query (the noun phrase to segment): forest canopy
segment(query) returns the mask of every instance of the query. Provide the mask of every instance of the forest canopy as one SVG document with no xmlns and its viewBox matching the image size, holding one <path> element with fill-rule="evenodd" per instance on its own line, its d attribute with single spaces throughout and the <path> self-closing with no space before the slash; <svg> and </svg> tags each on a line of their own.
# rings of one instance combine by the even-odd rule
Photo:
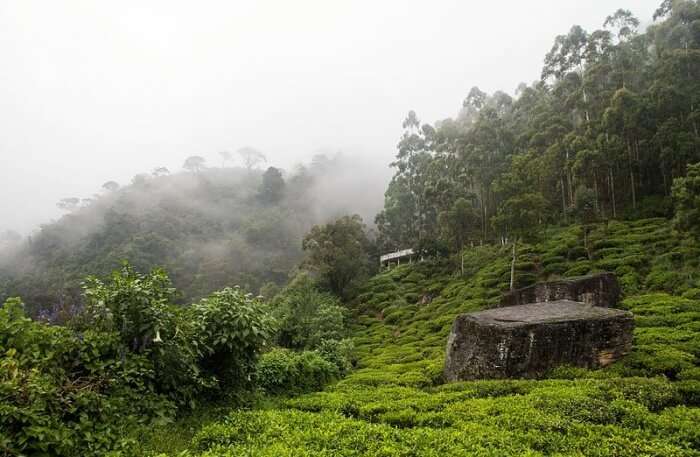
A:
<svg viewBox="0 0 700 457">
<path fill-rule="evenodd" d="M 225 286 L 237 284 L 256 294 L 267 286 L 283 286 L 289 279 L 289 274 L 303 258 L 302 237 L 312 226 L 329 221 L 350 211 L 362 213 L 371 220 L 379 205 L 373 204 L 383 184 L 377 175 L 365 174 L 365 180 L 349 181 L 348 176 L 359 174 L 357 165 L 342 154 L 315 156 L 308 165 L 300 165 L 290 173 L 272 166 L 259 170 L 261 152 L 245 147 L 241 152 L 247 159 L 245 168 L 220 166 L 209 167 L 201 156 L 191 156 L 184 161 L 184 172 L 172 173 L 162 166 L 149 174 L 139 174 L 126 186 L 110 180 L 102 186 L 102 191 L 89 199 L 63 198 L 57 204 L 66 214 L 57 221 L 43 226 L 24 241 L 16 234 L 9 232 L 0 238 L 0 301 L 12 296 L 21 296 L 31 316 L 40 311 L 53 320 L 73 314 L 82 303 L 80 283 L 88 275 L 105 276 L 127 259 L 138 271 L 148 271 L 155 267 L 165 267 L 179 292 L 175 300 L 181 303 L 197 299 Z M 376 192 L 375 198 L 349 200 L 343 197 L 349 193 L 361 195 Z"/>
<path fill-rule="evenodd" d="M 671 215 L 670 197 L 673 180 L 685 175 L 688 164 L 700 161 L 700 5 L 695 1 L 665 0 L 655 14 L 656 21 L 644 31 L 639 30 L 640 21 L 627 10 L 618 10 L 604 20 L 600 29 L 588 31 L 577 25 L 558 37 L 545 57 L 540 81 L 519 86 L 514 97 L 500 90 L 490 95 L 475 87 L 468 93 L 457 116 L 431 124 L 423 124 L 412 110 L 403 122 L 404 131 L 394 163 L 395 174 L 387 189 L 384 210 L 375 218 L 385 251 L 420 245 L 423 240 L 438 240 L 456 252 L 468 242 L 515 238 L 540 226 L 596 219 Z"/>
</svg>

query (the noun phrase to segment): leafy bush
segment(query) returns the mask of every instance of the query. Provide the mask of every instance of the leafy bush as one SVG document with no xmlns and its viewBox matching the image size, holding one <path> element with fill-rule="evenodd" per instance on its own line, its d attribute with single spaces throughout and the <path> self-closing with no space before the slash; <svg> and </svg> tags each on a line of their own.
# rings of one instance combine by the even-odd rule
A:
<svg viewBox="0 0 700 457">
<path fill-rule="evenodd" d="M 253 299 L 251 294 L 245 294 L 238 287 L 221 289 L 188 309 L 188 315 L 194 325 L 196 338 L 194 342 L 200 355 L 200 367 L 217 381 L 220 387 L 241 387 L 249 382 L 260 351 L 272 337 L 275 324 L 259 300 Z"/>
<path fill-rule="evenodd" d="M 314 390 L 319 390 L 328 383 L 338 378 L 340 373 L 338 367 L 324 358 L 318 352 L 312 351 L 297 352 L 281 348 L 275 348 L 263 355 L 257 363 L 256 380 L 261 388 L 268 392 L 277 394 L 306 392 Z"/>
<path fill-rule="evenodd" d="M 155 419 L 168 420 L 174 413 L 174 405 L 149 387 L 155 379 L 152 368 L 143 355 L 123 352 L 119 334 L 92 330 L 77 332 L 70 329 L 36 322 L 26 317 L 19 299 L 9 299 L 0 310 L 0 445 L 7 455 L 53 455 L 57 456 L 98 455 L 113 450 L 126 450 L 133 444 L 127 439 L 125 431 L 141 422 L 149 422 Z"/>
<path fill-rule="evenodd" d="M 128 450 L 134 443 L 126 431 L 141 423 L 170 421 L 179 406 L 192 406 L 202 397 L 246 386 L 254 372 L 258 354 L 273 333 L 273 323 L 262 303 L 235 289 L 223 289 L 189 308 L 174 307 L 169 301 L 174 291 L 166 274 L 159 270 L 141 275 L 125 265 L 106 281 L 90 278 L 85 284 L 86 308 L 69 326 L 55 326 L 33 321 L 25 316 L 19 299 L 8 300 L 0 311 L 0 444 L 8 455 L 101 455 L 114 450 Z"/>
<path fill-rule="evenodd" d="M 300 274 L 276 299 L 273 304 L 275 314 L 280 322 L 278 336 L 278 343 L 284 347 L 298 349 L 312 349 L 318 347 L 323 340 L 341 340 L 347 335 L 346 320 L 347 311 L 333 295 L 319 291 L 308 276 Z"/>
</svg>

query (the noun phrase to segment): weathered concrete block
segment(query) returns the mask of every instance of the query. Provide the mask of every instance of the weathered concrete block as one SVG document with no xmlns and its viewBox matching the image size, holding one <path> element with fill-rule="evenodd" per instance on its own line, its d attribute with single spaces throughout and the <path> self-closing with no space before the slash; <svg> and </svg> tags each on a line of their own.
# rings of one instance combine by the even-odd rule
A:
<svg viewBox="0 0 700 457">
<path fill-rule="evenodd" d="M 534 378 L 539 377 L 552 368 L 564 364 L 588 368 L 603 367 L 617 360 L 629 352 L 632 343 L 633 315 L 627 311 L 593 306 L 568 300 L 552 301 L 525 305 L 499 308 L 457 316 L 448 339 L 444 375 L 448 381 L 490 378 L 506 378 L 515 377 Z"/>
<path fill-rule="evenodd" d="M 601 273 L 592 275 L 568 278 L 560 280 L 539 283 L 507 293 L 502 297 L 500 306 L 512 306 L 530 303 L 544 302 L 564 299 L 582 302 L 595 306 L 608 307 L 616 307 L 620 299 L 621 289 L 615 274 L 611 273 Z"/>
</svg>

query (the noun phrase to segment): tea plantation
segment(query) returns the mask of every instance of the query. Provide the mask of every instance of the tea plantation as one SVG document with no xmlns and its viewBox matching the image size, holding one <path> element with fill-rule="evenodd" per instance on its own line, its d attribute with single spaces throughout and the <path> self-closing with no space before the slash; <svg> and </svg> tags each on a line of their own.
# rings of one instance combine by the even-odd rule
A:
<svg viewBox="0 0 700 457">
<path fill-rule="evenodd" d="M 604 271 L 615 271 L 623 287 L 624 299 L 621 306 L 635 313 L 636 325 L 633 353 L 607 369 L 592 371 L 568 367 L 559 368 L 542 380 L 497 380 L 444 384 L 441 378 L 446 338 L 455 315 L 488 307 L 496 302 L 510 280 L 510 252 L 507 247 L 489 246 L 470 248 L 464 252 L 464 272 L 448 263 L 425 262 L 398 267 L 373 277 L 352 306 L 354 311 L 353 338 L 356 349 L 356 368 L 342 380 L 320 392 L 293 397 L 261 398 L 254 407 L 211 410 L 140 438 L 150 455 L 211 456 L 435 456 L 466 455 L 489 456 L 700 456 L 700 245 L 675 233 L 665 218 L 595 225 L 586 241 L 582 226 L 548 230 L 537 243 L 520 247 L 516 266 L 519 287 L 541 280 Z"/>
</svg>

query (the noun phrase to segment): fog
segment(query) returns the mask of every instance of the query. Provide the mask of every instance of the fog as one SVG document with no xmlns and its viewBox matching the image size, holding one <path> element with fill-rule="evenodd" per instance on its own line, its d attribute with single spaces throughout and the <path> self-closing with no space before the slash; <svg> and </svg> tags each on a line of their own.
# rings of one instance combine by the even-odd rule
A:
<svg viewBox="0 0 700 457">
<path fill-rule="evenodd" d="M 588 30 L 600 27 L 605 17 L 618 7 L 630 9 L 646 24 L 661 0 L 579 1 L 572 0 L 504 1 L 367 1 L 363 0 L 218 2 L 128 1 L 123 2 L 3 0 L 0 4 L 0 230 L 12 229 L 24 234 L 61 214 L 54 204 L 62 197 L 89 197 L 108 179 L 127 184 L 134 175 L 162 166 L 178 171 L 187 155 L 202 155 L 212 165 L 220 163 L 219 151 L 251 145 L 267 154 L 270 165 L 291 169 L 321 150 L 341 151 L 362 170 L 339 178 L 344 209 L 355 210 L 354 202 L 381 206 L 382 189 L 392 172 L 386 167 L 393 157 L 405 113 L 412 108 L 427 123 L 455 114 L 472 85 L 491 93 L 498 89 L 512 92 L 520 81 L 538 79 L 544 57 L 555 37 L 578 23 Z M 329 200 L 335 194 L 325 188 L 321 199 Z M 359 176 L 359 188 L 349 185 Z"/>
</svg>

